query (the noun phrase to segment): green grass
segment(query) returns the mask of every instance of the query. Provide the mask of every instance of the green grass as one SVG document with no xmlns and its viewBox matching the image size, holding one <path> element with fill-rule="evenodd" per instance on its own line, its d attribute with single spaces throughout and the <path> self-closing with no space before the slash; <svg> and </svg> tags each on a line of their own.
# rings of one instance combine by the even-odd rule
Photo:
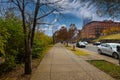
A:
<svg viewBox="0 0 120 80">
<path fill-rule="evenodd" d="M 96 41 L 107 39 L 120 39 L 120 33 L 118 34 L 113 34 L 105 36 L 101 36 L 97 39 L 93 40 Z"/>
<path fill-rule="evenodd" d="M 95 66 L 101 70 L 108 74 L 117 80 L 120 80 L 120 66 L 118 66 L 109 62 L 102 60 L 92 60 L 88 61 L 89 63 Z"/>
<path fill-rule="evenodd" d="M 75 50 L 73 50 L 73 47 L 69 46 L 67 48 L 75 53 L 76 55 L 81 56 L 85 56 L 90 55 L 88 53 L 79 49 L 75 48 Z"/>
<path fill-rule="evenodd" d="M 75 49 L 77 50 L 73 50 L 74 53 L 79 56 L 85 56 L 90 55 L 88 53 L 81 50 Z"/>
</svg>

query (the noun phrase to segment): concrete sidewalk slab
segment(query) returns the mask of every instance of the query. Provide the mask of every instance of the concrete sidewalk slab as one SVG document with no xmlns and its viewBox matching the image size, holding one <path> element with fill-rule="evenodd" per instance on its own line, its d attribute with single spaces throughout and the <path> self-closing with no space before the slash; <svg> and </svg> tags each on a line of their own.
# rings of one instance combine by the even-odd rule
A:
<svg viewBox="0 0 120 80">
<path fill-rule="evenodd" d="M 76 55 L 71 52 L 71 51 L 67 49 L 61 44 L 56 44 L 49 52 L 44 58 L 41 62 L 36 71 L 36 72 L 32 75 L 31 80 L 114 80 L 114 79 L 105 73 L 95 67 L 91 65 L 81 58 L 80 58 Z"/>
</svg>

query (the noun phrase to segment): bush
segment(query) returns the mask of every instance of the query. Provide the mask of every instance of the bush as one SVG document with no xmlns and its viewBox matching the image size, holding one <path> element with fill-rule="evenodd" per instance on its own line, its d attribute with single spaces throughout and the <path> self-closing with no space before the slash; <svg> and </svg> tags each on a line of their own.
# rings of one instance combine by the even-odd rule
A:
<svg viewBox="0 0 120 80">
<path fill-rule="evenodd" d="M 15 65 L 16 67 L 15 58 L 13 56 L 9 56 L 8 60 L 7 60 L 3 63 L 0 64 L 0 75 L 4 74 L 2 73 L 4 72 L 5 73 L 11 71 L 13 68 L 14 70 Z"/>
<path fill-rule="evenodd" d="M 37 58 L 41 55 L 40 54 L 44 49 L 45 48 L 44 43 L 43 43 L 40 41 L 36 39 L 34 42 L 32 54 L 32 58 Z"/>
<path fill-rule="evenodd" d="M 36 33 L 34 43 L 33 45 L 32 58 L 36 58 L 40 57 L 40 56 L 42 52 L 48 45 L 52 43 L 52 38 L 48 36 L 43 33 Z"/>
<path fill-rule="evenodd" d="M 18 64 L 23 63 L 25 60 L 25 54 L 21 52 L 20 54 L 20 52 L 16 55 L 15 62 Z"/>
<path fill-rule="evenodd" d="M 41 52 L 42 52 L 43 49 L 41 48 L 37 48 L 37 47 L 33 49 L 32 58 L 38 58 L 39 57 Z"/>
</svg>

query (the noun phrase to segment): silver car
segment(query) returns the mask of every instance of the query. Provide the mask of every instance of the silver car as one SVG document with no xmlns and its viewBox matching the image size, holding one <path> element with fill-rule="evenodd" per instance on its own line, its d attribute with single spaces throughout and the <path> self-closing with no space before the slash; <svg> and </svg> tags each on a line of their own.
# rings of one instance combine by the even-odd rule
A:
<svg viewBox="0 0 120 80">
<path fill-rule="evenodd" d="M 98 53 L 101 54 L 106 54 L 112 56 L 117 59 L 118 57 L 119 59 L 119 53 L 117 51 L 117 46 L 119 45 L 120 47 L 120 44 L 116 43 L 103 43 L 99 45 L 98 48 Z"/>
<path fill-rule="evenodd" d="M 76 45 L 76 46 L 81 48 L 85 48 L 86 46 L 84 42 L 78 42 Z"/>
</svg>

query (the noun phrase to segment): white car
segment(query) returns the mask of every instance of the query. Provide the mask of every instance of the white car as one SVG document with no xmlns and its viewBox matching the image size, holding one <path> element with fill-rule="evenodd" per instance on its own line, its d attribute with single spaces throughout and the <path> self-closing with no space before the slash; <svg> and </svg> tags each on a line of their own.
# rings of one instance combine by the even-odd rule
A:
<svg viewBox="0 0 120 80">
<path fill-rule="evenodd" d="M 80 42 L 76 43 L 76 46 L 81 48 L 85 48 L 86 46 L 87 45 L 83 42 Z"/>
<path fill-rule="evenodd" d="M 88 42 L 84 41 L 82 42 L 86 45 L 88 45 Z"/>
<path fill-rule="evenodd" d="M 98 48 L 98 53 L 101 54 L 106 54 L 111 56 L 117 59 L 118 57 L 119 59 L 119 54 L 117 50 L 117 46 L 120 46 L 120 44 L 116 43 L 103 43 L 99 45 Z"/>
</svg>

